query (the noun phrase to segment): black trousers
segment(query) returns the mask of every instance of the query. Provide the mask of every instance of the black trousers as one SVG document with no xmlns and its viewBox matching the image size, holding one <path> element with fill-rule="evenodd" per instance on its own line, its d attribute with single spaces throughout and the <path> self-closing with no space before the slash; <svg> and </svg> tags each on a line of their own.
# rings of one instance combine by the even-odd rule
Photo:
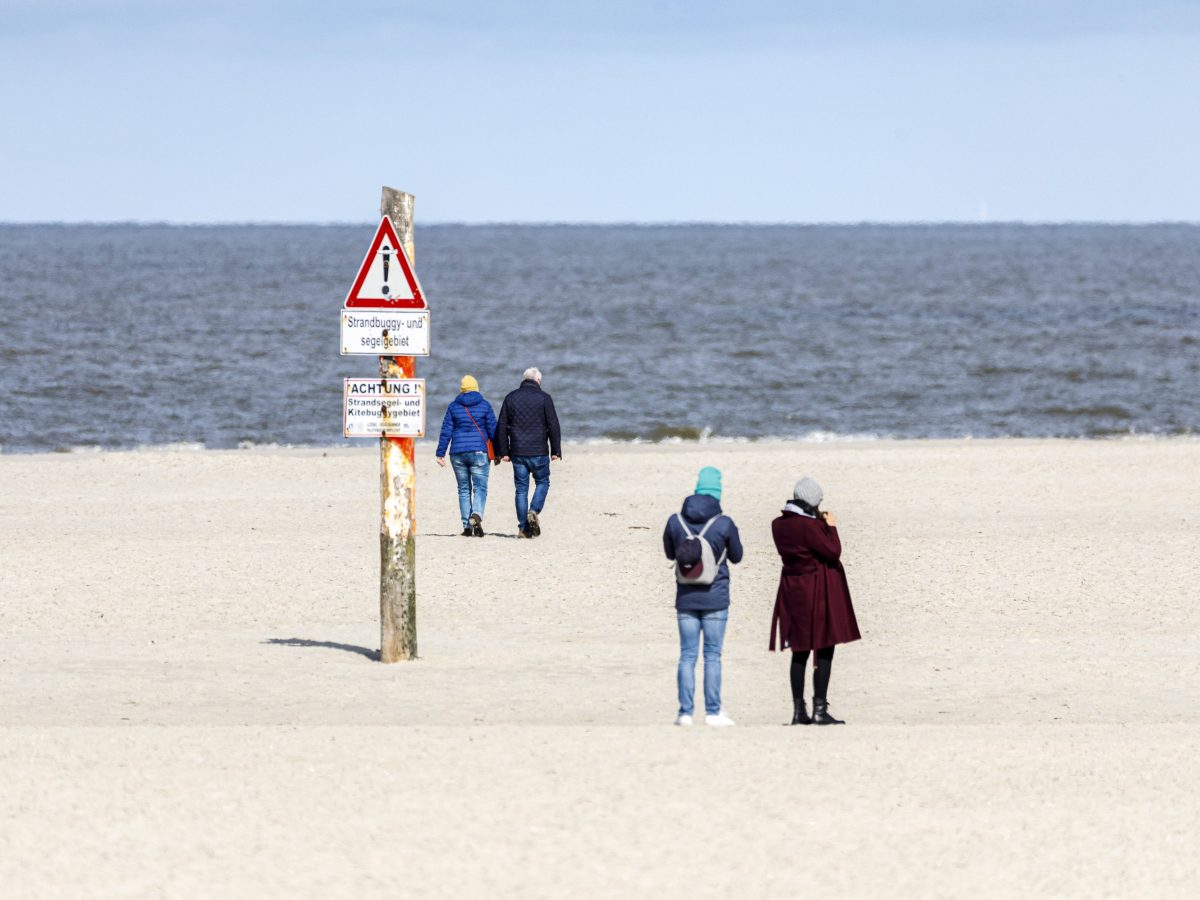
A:
<svg viewBox="0 0 1200 900">
<path fill-rule="evenodd" d="M 814 700 L 826 701 L 835 647 L 830 646 L 816 650 L 814 664 Z M 793 652 L 789 673 L 793 700 L 798 702 L 804 699 L 805 677 L 805 669 L 810 651 Z"/>
</svg>

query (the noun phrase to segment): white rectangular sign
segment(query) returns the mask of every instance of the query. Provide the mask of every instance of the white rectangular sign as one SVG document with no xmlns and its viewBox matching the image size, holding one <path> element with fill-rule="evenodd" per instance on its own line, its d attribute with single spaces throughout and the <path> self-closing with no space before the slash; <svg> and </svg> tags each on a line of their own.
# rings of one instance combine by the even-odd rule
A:
<svg viewBox="0 0 1200 900">
<path fill-rule="evenodd" d="M 427 310 L 413 311 L 401 311 L 358 309 L 344 309 L 341 313 L 341 355 L 430 356 L 430 315 Z"/>
<path fill-rule="evenodd" d="M 425 429 L 425 379 L 346 378 L 344 382 L 344 436 L 348 438 L 357 437 L 423 437 Z"/>
</svg>

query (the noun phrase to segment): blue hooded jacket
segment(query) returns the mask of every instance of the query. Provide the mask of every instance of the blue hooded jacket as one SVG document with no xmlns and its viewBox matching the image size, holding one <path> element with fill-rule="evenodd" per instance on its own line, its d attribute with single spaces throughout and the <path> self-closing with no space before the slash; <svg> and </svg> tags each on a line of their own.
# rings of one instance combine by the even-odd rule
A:
<svg viewBox="0 0 1200 900">
<path fill-rule="evenodd" d="M 448 446 L 455 454 L 473 452 L 486 452 L 486 440 L 494 439 L 496 428 L 496 418 L 492 407 L 478 391 L 470 391 L 458 395 L 449 405 L 445 414 L 435 455 L 439 457 L 445 456 Z"/>
<path fill-rule="evenodd" d="M 728 563 L 739 563 L 743 557 L 743 548 L 738 530 L 732 519 L 723 515 L 719 501 L 709 495 L 695 494 L 684 500 L 681 513 L 693 534 L 698 533 L 707 521 L 715 516 L 722 515 L 707 531 L 704 538 L 712 545 L 715 557 L 719 560 L 723 551 L 727 553 L 727 561 L 720 565 L 714 582 L 710 585 L 693 585 L 677 584 L 676 607 L 678 611 L 700 612 L 727 609 L 730 604 L 729 572 Z M 686 536 L 682 527 L 673 515 L 667 522 L 663 535 L 664 550 L 668 559 L 675 560 L 675 548 Z"/>
</svg>

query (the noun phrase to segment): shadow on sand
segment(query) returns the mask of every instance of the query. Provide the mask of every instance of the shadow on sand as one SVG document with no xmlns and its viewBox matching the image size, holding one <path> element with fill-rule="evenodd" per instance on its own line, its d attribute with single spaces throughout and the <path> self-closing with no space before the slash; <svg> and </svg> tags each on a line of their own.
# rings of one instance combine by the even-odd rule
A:
<svg viewBox="0 0 1200 900">
<path fill-rule="evenodd" d="M 459 532 L 451 533 L 440 533 L 426 532 L 417 536 L 422 537 L 457 538 L 465 537 Z M 517 535 L 504 533 L 488 532 L 484 539 L 500 538 L 498 539 L 517 539 Z"/>
<path fill-rule="evenodd" d="M 262 643 L 294 647 L 313 647 L 334 649 L 358 654 L 376 662 L 379 658 L 379 651 L 366 648 L 360 646 L 328 641 L 322 641 L 298 638 L 270 638 Z"/>
</svg>

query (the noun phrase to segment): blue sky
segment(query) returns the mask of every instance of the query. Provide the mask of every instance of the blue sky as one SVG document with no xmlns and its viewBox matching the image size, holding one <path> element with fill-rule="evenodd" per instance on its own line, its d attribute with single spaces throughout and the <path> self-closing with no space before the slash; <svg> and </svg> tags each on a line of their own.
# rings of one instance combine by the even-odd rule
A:
<svg viewBox="0 0 1200 900">
<path fill-rule="evenodd" d="M 384 183 L 414 192 L 419 221 L 1115 221 L 1200 221 L 1200 4 L 938 0 L 903 2 L 561 2 L 179 2 L 139 0 L 0 0 L 0 221 L 367 221 Z"/>
</svg>

